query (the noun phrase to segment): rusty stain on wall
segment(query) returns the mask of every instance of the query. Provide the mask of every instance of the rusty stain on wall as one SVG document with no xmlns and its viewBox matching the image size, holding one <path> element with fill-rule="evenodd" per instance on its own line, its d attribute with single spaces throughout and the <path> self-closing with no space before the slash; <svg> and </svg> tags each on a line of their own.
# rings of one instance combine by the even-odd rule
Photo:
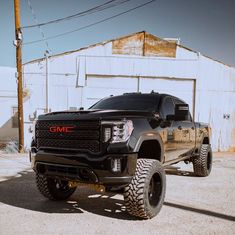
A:
<svg viewBox="0 0 235 235">
<path fill-rule="evenodd" d="M 137 33 L 137 34 L 118 39 L 112 42 L 112 53 L 114 54 L 118 54 L 135 55 L 139 55 L 139 56 L 143 54 L 144 35 L 144 33 Z"/>
<path fill-rule="evenodd" d="M 145 40 L 145 44 L 144 48 L 145 52 L 144 55 L 149 56 L 167 57 L 171 57 L 175 58 L 176 56 L 176 42 L 163 40 L 154 36 L 150 34 L 146 33 Z"/>
<path fill-rule="evenodd" d="M 175 58 L 176 56 L 176 49 L 177 45 L 175 41 L 168 41 L 164 40 L 152 35 L 145 32 L 142 32 L 122 38 L 113 41 L 112 44 L 112 53 L 115 54 L 135 55 L 142 56 L 140 55 L 147 56 L 166 57 L 170 57 Z"/>
</svg>

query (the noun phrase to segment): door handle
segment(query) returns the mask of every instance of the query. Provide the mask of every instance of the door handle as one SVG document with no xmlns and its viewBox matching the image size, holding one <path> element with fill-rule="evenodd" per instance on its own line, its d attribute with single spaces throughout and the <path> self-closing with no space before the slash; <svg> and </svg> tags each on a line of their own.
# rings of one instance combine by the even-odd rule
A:
<svg viewBox="0 0 235 235">
<path fill-rule="evenodd" d="M 182 126 L 178 126 L 178 129 L 181 130 L 182 130 Z"/>
</svg>

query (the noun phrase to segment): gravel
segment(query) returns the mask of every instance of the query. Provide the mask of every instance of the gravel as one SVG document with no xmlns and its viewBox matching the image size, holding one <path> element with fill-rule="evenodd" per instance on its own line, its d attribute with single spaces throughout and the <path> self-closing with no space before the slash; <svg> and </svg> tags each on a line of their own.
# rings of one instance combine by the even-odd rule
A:
<svg viewBox="0 0 235 235">
<path fill-rule="evenodd" d="M 34 174 L 30 168 L 27 156 L 23 155 L 19 156 L 4 155 L 0 155 L 0 234 L 101 234 L 192 234 L 235 234 L 235 154 L 225 153 L 217 153 L 214 158 L 212 171 L 210 176 L 205 178 L 201 177 L 194 177 L 192 174 L 192 165 L 178 164 L 168 170 L 166 196 L 164 205 L 158 216 L 150 220 L 140 220 L 130 216 L 125 212 L 125 208 L 123 204 L 123 197 L 121 194 L 109 193 L 100 194 L 86 187 L 79 188 L 76 192 L 68 201 L 62 202 L 57 202 L 49 201 L 39 194 L 36 188 L 35 183 Z"/>
</svg>

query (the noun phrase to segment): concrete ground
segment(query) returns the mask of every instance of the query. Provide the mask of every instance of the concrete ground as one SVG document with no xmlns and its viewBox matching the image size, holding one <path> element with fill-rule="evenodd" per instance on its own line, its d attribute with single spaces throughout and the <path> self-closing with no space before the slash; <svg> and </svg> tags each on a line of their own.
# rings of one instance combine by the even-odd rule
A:
<svg viewBox="0 0 235 235">
<path fill-rule="evenodd" d="M 205 178 L 195 177 L 192 174 L 192 166 L 181 163 L 174 166 L 181 168 L 174 168 L 167 176 L 167 191 L 164 205 L 158 216 L 150 220 L 141 220 L 131 217 L 125 212 L 122 195 L 115 194 L 111 193 L 99 194 L 86 188 L 78 189 L 74 195 L 67 201 L 63 202 L 55 202 L 49 201 L 39 194 L 35 185 L 34 174 L 30 169 L 28 159 L 26 155 L 12 155 L 0 154 L 0 234 L 102 234 L 193 234 L 235 234 L 235 154 L 228 153 L 222 154 L 218 153 L 214 154 L 213 169 L 211 175 Z"/>
</svg>

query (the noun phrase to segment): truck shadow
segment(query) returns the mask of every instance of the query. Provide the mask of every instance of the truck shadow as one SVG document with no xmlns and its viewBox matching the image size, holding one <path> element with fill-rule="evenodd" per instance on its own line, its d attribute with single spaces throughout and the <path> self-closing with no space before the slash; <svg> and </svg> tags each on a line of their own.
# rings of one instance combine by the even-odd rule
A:
<svg viewBox="0 0 235 235">
<path fill-rule="evenodd" d="M 30 172 L 21 172 L 19 177 L 0 182 L 0 203 L 15 207 L 39 212 L 50 213 L 75 213 L 80 214 L 86 212 L 117 219 L 128 220 L 141 220 L 138 218 L 132 217 L 126 213 L 122 195 L 114 193 L 108 193 L 100 194 L 83 186 L 75 192 L 67 201 L 50 201 L 43 197 L 37 190 L 34 177 L 34 173 Z M 165 202 L 164 206 L 176 208 L 182 210 L 189 211 L 231 221 L 235 221 L 235 217 L 207 210 L 200 209 L 189 206 L 169 202 Z"/>
<path fill-rule="evenodd" d="M 0 202 L 11 206 L 39 212 L 50 213 L 83 213 L 86 211 L 91 213 L 109 217 L 114 218 L 126 220 L 139 220 L 138 218 L 132 217 L 126 213 L 123 199 L 122 195 L 118 195 L 115 193 L 108 193 L 100 194 L 86 187 L 78 188 L 74 194 L 66 201 L 52 201 L 48 200 L 41 195 L 37 190 L 35 182 L 34 173 L 30 172 L 21 172 L 20 174 L 21 176 L 16 178 L 12 178 L 6 181 L 0 182 Z"/>
</svg>

